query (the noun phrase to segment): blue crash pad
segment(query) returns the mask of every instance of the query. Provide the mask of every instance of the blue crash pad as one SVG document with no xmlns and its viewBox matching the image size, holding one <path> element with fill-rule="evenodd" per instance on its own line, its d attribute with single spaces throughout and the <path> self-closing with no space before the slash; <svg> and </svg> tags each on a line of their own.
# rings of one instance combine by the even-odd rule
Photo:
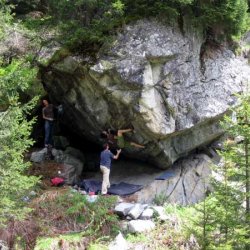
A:
<svg viewBox="0 0 250 250">
<path fill-rule="evenodd" d="M 165 180 L 171 177 L 175 176 L 175 175 L 174 171 L 169 170 L 165 172 L 159 176 L 154 179 L 156 180 Z"/>
<path fill-rule="evenodd" d="M 110 188 L 108 189 L 108 193 L 111 194 L 121 195 L 121 196 L 125 195 L 129 195 L 134 193 L 142 189 L 143 187 L 142 185 L 138 185 L 132 184 L 122 182 L 118 184 L 112 184 Z"/>
<path fill-rule="evenodd" d="M 84 179 L 86 180 L 82 180 L 78 185 L 81 189 L 83 189 L 88 192 L 93 192 L 97 193 L 102 191 L 101 190 L 102 182 L 100 181 L 89 179 Z"/>
<path fill-rule="evenodd" d="M 108 191 L 109 194 L 121 195 L 129 195 L 134 193 L 142 189 L 144 187 L 141 185 L 136 185 L 122 182 L 118 184 L 112 184 Z M 101 190 L 102 182 L 100 181 L 90 179 L 86 179 L 86 180 L 81 181 L 78 186 L 88 192 L 93 192 L 97 193 L 102 191 Z"/>
</svg>

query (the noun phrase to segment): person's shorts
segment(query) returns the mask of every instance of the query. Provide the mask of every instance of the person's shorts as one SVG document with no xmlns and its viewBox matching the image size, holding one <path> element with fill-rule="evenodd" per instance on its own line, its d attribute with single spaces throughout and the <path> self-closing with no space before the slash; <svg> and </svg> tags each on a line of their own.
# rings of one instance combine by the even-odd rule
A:
<svg viewBox="0 0 250 250">
<path fill-rule="evenodd" d="M 118 136 L 117 139 L 117 143 L 118 147 L 122 149 L 123 148 L 131 148 L 132 147 L 130 142 L 127 142 L 126 139 L 125 141 L 123 136 Z"/>
</svg>

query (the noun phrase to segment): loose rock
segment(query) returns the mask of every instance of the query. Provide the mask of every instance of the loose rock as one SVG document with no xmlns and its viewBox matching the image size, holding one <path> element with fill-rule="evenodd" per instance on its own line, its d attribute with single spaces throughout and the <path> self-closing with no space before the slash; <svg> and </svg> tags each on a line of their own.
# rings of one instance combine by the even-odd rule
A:
<svg viewBox="0 0 250 250">
<path fill-rule="evenodd" d="M 155 223 L 150 220 L 133 220 L 128 223 L 128 228 L 130 232 L 135 233 L 140 233 L 148 231 L 150 231 L 155 228 Z"/>
<path fill-rule="evenodd" d="M 114 208 L 116 209 L 114 209 L 117 214 L 122 216 L 126 216 L 129 212 L 134 206 L 134 204 L 129 203 L 125 203 L 123 202 L 119 204 Z"/>
<path fill-rule="evenodd" d="M 109 245 L 109 250 L 127 250 L 128 248 L 128 244 L 126 240 L 124 238 L 121 232 L 119 232 L 119 233 L 116 237 L 114 241 Z"/>
<path fill-rule="evenodd" d="M 139 204 L 135 204 L 133 208 L 129 211 L 128 216 L 129 216 L 133 219 L 135 219 L 139 218 L 140 214 L 141 215 L 145 208 L 143 205 Z"/>
<path fill-rule="evenodd" d="M 146 208 L 148 209 L 145 209 L 142 213 L 140 217 L 140 219 L 144 220 L 151 219 L 153 216 L 154 210 L 150 208 Z"/>
</svg>

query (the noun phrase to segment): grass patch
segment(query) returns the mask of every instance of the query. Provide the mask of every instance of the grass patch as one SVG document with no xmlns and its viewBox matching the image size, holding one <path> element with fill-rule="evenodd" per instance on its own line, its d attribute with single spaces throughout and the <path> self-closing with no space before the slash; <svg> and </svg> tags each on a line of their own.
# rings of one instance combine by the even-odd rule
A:
<svg viewBox="0 0 250 250">
<path fill-rule="evenodd" d="M 48 16 L 45 16 L 37 18 L 30 17 L 25 19 L 23 22 L 23 24 L 27 29 L 31 30 L 40 31 L 41 28 L 47 27 L 47 28 L 53 25 L 55 25 L 55 22 L 53 22 L 53 18 L 51 16 L 47 15 Z"/>
<path fill-rule="evenodd" d="M 118 230 L 118 218 L 116 214 L 114 214 L 112 209 L 116 202 L 116 196 L 99 196 L 96 201 L 92 203 L 88 202 L 85 196 L 77 192 L 73 192 L 70 190 L 64 189 L 60 189 L 60 191 L 52 190 L 53 191 L 48 191 L 38 198 L 33 204 L 35 219 L 39 220 L 40 228 L 42 228 L 40 235 L 48 236 L 53 235 L 57 237 L 39 238 L 36 245 L 36 250 L 49 249 L 51 248 L 47 246 L 58 246 L 62 248 L 60 244 L 71 247 L 67 249 L 74 249 L 74 244 L 78 243 L 84 245 L 88 245 L 100 238 L 104 238 L 106 236 L 111 237 L 117 234 Z"/>
<path fill-rule="evenodd" d="M 128 234 L 126 238 L 129 242 L 134 243 L 136 243 L 141 242 L 146 243 L 150 242 L 150 239 L 144 234 Z"/>
<path fill-rule="evenodd" d="M 118 220 L 117 216 L 111 211 L 116 202 L 116 196 L 111 196 L 107 197 L 99 196 L 96 202 L 91 203 L 87 201 L 86 197 L 77 192 L 72 192 L 67 190 L 61 193 L 51 192 L 45 193 L 35 204 L 36 217 L 40 218 L 41 227 L 46 229 L 46 234 L 48 227 L 52 232 L 49 233 L 56 233 L 60 234 L 78 231 L 84 231 L 85 236 L 90 235 L 94 235 L 98 238 L 104 235 L 111 235 L 118 230 L 117 224 Z"/>
<path fill-rule="evenodd" d="M 108 246 L 106 246 L 102 244 L 90 244 L 88 248 L 88 250 L 108 250 L 109 249 Z"/>
<path fill-rule="evenodd" d="M 162 206 L 167 202 L 168 196 L 164 193 L 163 192 L 157 195 L 155 195 L 153 202 L 155 204 L 158 206 Z"/>
<path fill-rule="evenodd" d="M 74 245 L 82 245 L 83 248 L 86 243 L 87 242 L 83 236 L 83 233 L 73 233 L 71 234 L 65 235 L 61 235 L 57 237 L 41 238 L 38 239 L 35 247 L 34 250 L 46 250 L 51 249 L 56 246 L 61 247 L 66 244 L 70 246 L 70 247 L 74 247 Z"/>
</svg>

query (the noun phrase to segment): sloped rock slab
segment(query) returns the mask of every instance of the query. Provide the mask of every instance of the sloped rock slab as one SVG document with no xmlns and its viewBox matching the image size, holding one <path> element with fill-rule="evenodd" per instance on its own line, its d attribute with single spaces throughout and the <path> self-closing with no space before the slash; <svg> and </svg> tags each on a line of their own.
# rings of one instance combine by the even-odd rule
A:
<svg viewBox="0 0 250 250">
<path fill-rule="evenodd" d="M 177 162 L 173 167 L 175 174 L 165 180 L 153 180 L 150 184 L 146 186 L 140 191 L 129 197 L 132 200 L 143 204 L 145 203 L 152 204 L 157 196 L 161 196 L 164 202 L 185 205 L 192 204 L 196 203 L 204 198 L 206 191 L 210 189 L 209 179 L 211 174 L 211 170 L 210 167 L 213 163 L 210 157 L 204 154 L 200 154 L 196 155 L 193 155 L 187 158 Z"/>
</svg>

